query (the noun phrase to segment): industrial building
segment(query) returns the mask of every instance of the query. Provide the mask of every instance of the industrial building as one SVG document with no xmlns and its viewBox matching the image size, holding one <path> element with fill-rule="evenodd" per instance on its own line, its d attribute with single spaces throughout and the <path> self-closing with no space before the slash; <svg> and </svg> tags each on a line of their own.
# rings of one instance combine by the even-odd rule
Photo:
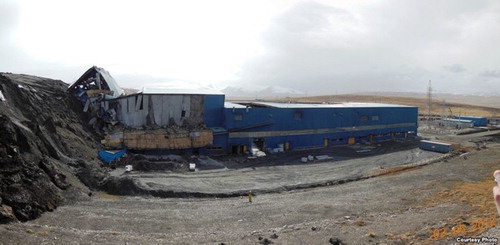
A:
<svg viewBox="0 0 500 245">
<path fill-rule="evenodd" d="M 488 118 L 484 117 L 468 116 L 456 116 L 453 118 L 461 120 L 469 120 L 473 123 L 473 127 L 483 127 L 487 126 L 488 122 Z"/>
<path fill-rule="evenodd" d="M 122 91 L 115 83 L 111 76 L 101 68 L 93 67 L 69 88 L 70 92 L 81 99 L 83 94 L 102 94 L 91 101 L 97 105 L 97 119 L 107 124 L 102 145 L 108 149 L 124 149 L 142 151 L 178 151 L 211 155 L 252 153 L 254 148 L 264 152 L 276 152 L 305 149 L 329 147 L 339 145 L 377 142 L 417 135 L 418 107 L 370 103 L 310 104 L 277 103 L 265 102 L 225 102 L 224 94 L 212 91 L 170 90 L 145 88 L 139 92 L 123 96 Z M 88 100 L 81 100 L 88 106 Z"/>
<path fill-rule="evenodd" d="M 417 135 L 418 107 L 370 103 L 317 104 L 303 104 L 256 102 L 247 103 L 226 103 L 224 110 L 225 122 L 224 126 L 228 133 L 214 138 L 214 146 L 226 147 L 227 152 L 236 153 L 246 152 L 251 147 L 257 147 L 262 150 L 270 152 L 282 149 L 286 151 L 303 149 L 328 147 L 338 145 L 375 142 Z"/>
<path fill-rule="evenodd" d="M 444 118 L 439 121 L 439 125 L 445 127 L 459 129 L 470 128 L 474 127 L 474 123 L 472 120 L 460 119 Z"/>
</svg>

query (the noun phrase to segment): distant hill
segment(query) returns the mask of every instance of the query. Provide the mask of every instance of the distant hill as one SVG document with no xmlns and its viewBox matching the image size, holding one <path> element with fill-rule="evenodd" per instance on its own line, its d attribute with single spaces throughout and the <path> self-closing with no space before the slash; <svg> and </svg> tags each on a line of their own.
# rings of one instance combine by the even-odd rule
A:
<svg viewBox="0 0 500 245">
<path fill-rule="evenodd" d="M 310 97 L 285 98 L 272 100 L 275 101 L 283 102 L 314 103 L 330 103 L 353 102 L 361 102 L 382 103 L 406 105 L 415 106 L 419 107 L 419 113 L 426 114 L 428 110 L 427 98 L 425 96 L 419 97 L 389 96 L 362 94 L 344 94 L 342 95 L 316 96 Z M 473 98 L 464 99 L 465 96 L 452 97 L 451 95 L 447 95 L 449 99 L 443 104 L 443 101 L 438 99 L 434 99 L 432 103 L 432 113 L 439 115 L 449 115 L 451 110 L 453 115 L 468 115 L 475 116 L 496 117 L 500 117 L 500 108 L 497 107 L 468 104 L 467 101 L 473 101 L 474 96 L 470 96 Z M 486 103 L 480 100 L 473 102 L 477 104 Z M 462 103 L 452 102 L 450 101 L 460 101 L 463 99 Z M 494 100 L 493 98 L 485 98 L 485 100 L 489 99 Z"/>
<path fill-rule="evenodd" d="M 500 96 L 488 95 L 477 95 L 461 94 L 439 93 L 432 93 L 433 100 L 442 102 L 444 100 L 447 102 L 452 102 L 473 105 L 489 107 L 500 108 Z M 370 93 L 359 93 L 359 95 L 389 96 L 405 97 L 422 98 L 426 98 L 428 94 L 424 93 L 397 92 L 374 92 Z"/>
</svg>

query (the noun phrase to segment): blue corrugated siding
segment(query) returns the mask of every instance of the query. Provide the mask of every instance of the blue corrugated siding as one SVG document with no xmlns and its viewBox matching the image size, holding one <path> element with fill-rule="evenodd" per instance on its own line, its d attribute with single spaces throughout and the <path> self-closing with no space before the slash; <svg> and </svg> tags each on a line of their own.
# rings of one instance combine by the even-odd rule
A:
<svg viewBox="0 0 500 245">
<path fill-rule="evenodd" d="M 223 95 L 205 95 L 204 102 L 204 117 L 205 125 L 209 127 L 220 127 L 224 125 L 224 104 L 225 96 Z"/>
<path fill-rule="evenodd" d="M 452 145 L 438 142 L 426 141 L 421 141 L 419 145 L 419 149 L 420 147 L 421 149 L 431 151 L 443 153 L 447 153 L 451 151 L 452 151 Z"/>
<path fill-rule="evenodd" d="M 225 148 L 227 147 L 228 139 L 228 135 L 227 133 L 225 134 L 220 134 L 214 135 L 213 140 L 213 146 L 217 147 L 221 147 Z"/>
<path fill-rule="evenodd" d="M 266 123 L 271 122 L 275 124 L 265 127 L 261 127 L 251 131 L 278 130 L 311 129 L 318 128 L 324 128 L 347 127 L 371 125 L 392 124 L 410 122 L 417 123 L 418 111 L 416 107 L 395 107 L 393 108 L 312 108 L 302 109 L 280 108 L 234 108 L 225 109 L 226 123 L 226 128 L 229 129 L 239 128 Z M 235 120 L 235 114 L 242 115 L 242 120 Z M 300 119 L 294 118 L 294 113 L 298 113 L 302 115 Z M 364 121 L 360 120 L 362 116 L 368 116 L 370 120 Z M 372 116 L 378 116 L 378 120 L 372 120 Z"/>
<path fill-rule="evenodd" d="M 472 121 L 475 127 L 487 126 L 488 122 L 488 119 L 485 117 L 481 117 L 463 116 L 456 116 L 455 119 L 459 119 L 468 120 Z"/>
<path fill-rule="evenodd" d="M 373 135 L 374 141 L 379 141 L 403 137 L 403 134 L 391 135 L 391 133 L 412 131 L 416 136 L 418 115 L 418 107 L 381 107 L 375 108 L 303 108 L 299 109 L 291 108 L 225 108 L 225 126 L 229 133 L 228 145 L 246 145 L 250 147 L 253 140 L 253 136 L 245 137 L 245 135 L 262 135 L 255 138 L 265 138 L 265 148 L 274 148 L 285 142 L 290 142 L 290 148 L 323 147 L 325 138 L 329 140 L 327 145 L 346 144 L 349 137 L 356 137 L 356 142 L 370 141 L 369 135 Z M 288 135 L 280 134 L 280 131 L 287 131 Z M 399 126 L 386 126 L 392 124 L 399 124 Z M 260 132 L 262 134 L 254 134 Z"/>
</svg>

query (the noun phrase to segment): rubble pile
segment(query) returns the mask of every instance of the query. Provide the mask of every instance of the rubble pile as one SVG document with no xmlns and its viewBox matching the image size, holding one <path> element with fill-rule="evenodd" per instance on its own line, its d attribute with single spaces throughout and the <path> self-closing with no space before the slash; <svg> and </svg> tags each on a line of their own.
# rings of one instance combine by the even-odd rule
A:
<svg viewBox="0 0 500 245">
<path fill-rule="evenodd" d="M 3 223 L 16 220 L 25 221 L 39 217 L 43 212 L 54 210 L 57 206 L 70 201 L 88 198 L 89 190 L 82 182 L 96 189 L 107 176 L 101 168 L 99 161 L 95 158 L 97 154 L 98 138 L 84 126 L 88 118 L 83 118 L 81 103 L 66 92 L 68 85 L 61 81 L 32 76 L 6 73 L 0 73 L 0 92 L 2 96 L 0 103 L 0 222 Z"/>
<path fill-rule="evenodd" d="M 131 154 L 126 156 L 119 159 L 116 164 L 116 167 L 123 167 L 127 165 L 132 165 L 133 169 L 134 170 L 147 172 L 154 171 L 165 171 L 184 172 L 188 170 L 188 162 L 181 157 L 166 157 L 165 159 L 157 160 L 153 160 L 149 159 L 142 155 L 136 154 Z"/>
</svg>

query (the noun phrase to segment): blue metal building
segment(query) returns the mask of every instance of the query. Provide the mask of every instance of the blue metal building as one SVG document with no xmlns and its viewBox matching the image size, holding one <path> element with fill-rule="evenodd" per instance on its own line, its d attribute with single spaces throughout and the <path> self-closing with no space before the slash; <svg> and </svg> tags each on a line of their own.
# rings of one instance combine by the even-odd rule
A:
<svg viewBox="0 0 500 245">
<path fill-rule="evenodd" d="M 281 149 L 286 150 L 327 147 L 334 145 L 374 142 L 410 136 L 416 136 L 417 131 L 418 111 L 417 107 L 384 104 L 366 103 L 320 104 L 301 104 L 254 102 L 247 103 L 225 103 L 224 110 L 224 126 L 220 127 L 218 137 L 214 136 L 214 147 L 224 150 L 229 153 L 241 153 L 248 152 L 250 148 L 257 147 L 261 150 Z"/>
<path fill-rule="evenodd" d="M 473 125 L 474 127 L 478 127 L 487 126 L 488 122 L 488 119 L 485 117 L 467 116 L 456 116 L 453 118 L 458 119 L 465 120 L 469 120 L 473 122 Z"/>
</svg>

